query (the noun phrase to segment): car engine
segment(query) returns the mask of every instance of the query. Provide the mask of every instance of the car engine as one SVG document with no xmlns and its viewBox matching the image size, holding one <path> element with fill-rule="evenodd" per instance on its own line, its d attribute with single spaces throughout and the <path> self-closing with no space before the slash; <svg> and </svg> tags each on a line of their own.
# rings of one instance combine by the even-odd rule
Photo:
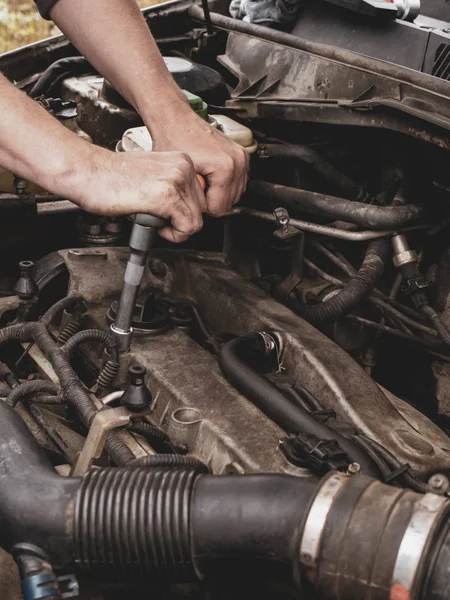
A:
<svg viewBox="0 0 450 600">
<path fill-rule="evenodd" d="M 135 216 L 110 218 L 83 213 L 74 205 L 0 168 L 0 547 L 0 596 L 3 600 L 78 597 L 93 600 L 268 598 L 318 600 L 442 600 L 450 598 L 450 177 L 450 67 L 445 66 L 447 23 L 434 19 L 402 21 L 408 3 L 394 3 L 400 20 L 378 21 L 378 2 L 368 2 L 376 16 L 350 11 L 340 2 L 306 2 L 291 33 L 229 18 L 220 2 L 207 9 L 181 0 L 143 11 L 172 75 L 199 116 L 244 147 L 251 157 L 250 181 L 244 197 L 223 219 L 205 218 L 204 230 L 176 248 L 156 236 L 153 225 Z M 62 36 L 0 56 L 1 72 L 87 142 L 118 152 L 152 151 L 152 139 L 137 113 Z M 389 62 L 380 39 L 384 26 L 390 38 L 428 40 L 436 52 L 416 67 L 397 45 Z M 126 286 L 131 280 L 134 294 L 127 328 L 119 328 Z M 347 32 L 357 23 L 364 35 L 364 50 L 358 44 L 358 30 L 339 45 L 337 30 Z M 334 22 L 333 42 L 325 43 L 319 24 Z"/>
</svg>

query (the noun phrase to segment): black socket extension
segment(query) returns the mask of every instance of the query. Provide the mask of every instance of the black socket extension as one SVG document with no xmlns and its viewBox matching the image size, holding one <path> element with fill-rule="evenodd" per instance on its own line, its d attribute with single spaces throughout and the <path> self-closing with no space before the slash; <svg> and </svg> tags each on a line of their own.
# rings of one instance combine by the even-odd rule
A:
<svg viewBox="0 0 450 600">
<path fill-rule="evenodd" d="M 152 395 L 145 383 L 146 368 L 140 365 L 134 365 L 129 367 L 129 382 L 121 399 L 122 404 L 127 407 L 130 411 L 137 412 L 143 411 L 150 406 L 152 399 Z"/>
<path fill-rule="evenodd" d="M 19 264 L 20 272 L 20 276 L 17 282 L 14 287 L 14 293 L 20 298 L 24 300 L 29 300 L 38 295 L 39 291 L 38 287 L 32 276 L 32 270 L 35 264 L 31 261 L 21 261 Z"/>
</svg>

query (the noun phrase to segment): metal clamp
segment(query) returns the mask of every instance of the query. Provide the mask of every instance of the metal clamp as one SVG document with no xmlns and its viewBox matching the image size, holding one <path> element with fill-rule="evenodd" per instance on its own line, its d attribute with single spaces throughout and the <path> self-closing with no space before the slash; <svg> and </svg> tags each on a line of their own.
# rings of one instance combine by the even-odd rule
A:
<svg viewBox="0 0 450 600">
<path fill-rule="evenodd" d="M 71 598 L 78 597 L 80 592 L 78 582 L 74 574 L 69 574 L 65 575 L 57 576 L 57 581 L 59 585 L 61 592 L 61 596 L 63 599 L 67 598 Z"/>
<path fill-rule="evenodd" d="M 50 597 L 61 597 L 59 586 L 52 573 L 43 573 L 29 577 L 28 577 L 22 581 L 22 592 L 24 600 L 43 600 Z"/>
<path fill-rule="evenodd" d="M 341 473 L 333 473 L 330 477 L 325 480 L 315 498 L 309 512 L 305 525 L 302 538 L 300 544 L 300 563 L 311 569 L 316 566 L 323 534 L 327 519 L 334 501 L 343 488 L 350 479 L 348 475 Z"/>
<path fill-rule="evenodd" d="M 90 427 L 88 435 L 72 471 L 71 476 L 82 476 L 86 474 L 91 467 L 94 460 L 100 457 L 104 447 L 108 433 L 112 430 L 116 428 L 125 426 L 129 424 L 131 420 L 144 416 L 151 411 L 130 412 L 124 405 L 117 408 L 109 408 L 105 410 L 101 410 L 94 418 Z"/>
<path fill-rule="evenodd" d="M 450 502 L 445 498 L 428 492 L 417 502 L 399 548 L 393 573 L 392 586 L 400 586 L 410 594 L 410 600 L 416 600 L 419 586 L 416 585 L 421 573 L 422 557 L 428 541 L 445 515 L 450 509 Z"/>
</svg>

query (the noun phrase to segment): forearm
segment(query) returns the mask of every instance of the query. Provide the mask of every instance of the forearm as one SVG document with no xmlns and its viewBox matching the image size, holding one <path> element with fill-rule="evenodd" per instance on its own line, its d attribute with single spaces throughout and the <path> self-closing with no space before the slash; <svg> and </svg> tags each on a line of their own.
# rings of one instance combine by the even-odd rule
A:
<svg viewBox="0 0 450 600">
<path fill-rule="evenodd" d="M 0 74 L 0 166 L 43 187 L 47 190 L 70 199 L 86 211 L 109 216 L 146 212 L 163 217 L 171 221 L 171 227 L 167 227 L 161 232 L 166 238 L 176 242 L 183 241 L 200 228 L 202 223 L 201 214 L 205 207 L 205 199 L 191 161 L 179 153 L 115 153 L 103 148 L 89 144 L 64 127 L 41 107 L 16 88 Z"/>
<path fill-rule="evenodd" d="M 51 192 L 69 197 L 75 201 L 77 200 L 77 178 L 92 162 L 91 158 L 92 150 L 89 144 L 79 138 L 63 126 L 40 106 L 16 88 L 0 74 L 0 165 L 14 173 L 38 184 Z"/>
<path fill-rule="evenodd" d="M 179 120 L 182 115 L 188 119 L 193 118 L 193 114 L 184 96 L 174 82 L 164 63 L 157 46 L 137 5 L 134 0 L 59 0 L 51 12 L 51 17 L 77 48 L 93 65 L 135 107 L 151 130 L 152 134 L 158 134 L 161 126 L 171 120 Z"/>
</svg>

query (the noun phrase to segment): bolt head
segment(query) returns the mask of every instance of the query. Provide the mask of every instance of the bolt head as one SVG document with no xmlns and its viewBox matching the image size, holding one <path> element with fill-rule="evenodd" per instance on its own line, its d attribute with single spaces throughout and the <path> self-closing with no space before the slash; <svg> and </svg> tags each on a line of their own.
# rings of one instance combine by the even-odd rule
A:
<svg viewBox="0 0 450 600">
<path fill-rule="evenodd" d="M 354 475 L 360 473 L 361 469 L 360 463 L 354 462 L 348 466 L 347 473 L 351 475 Z"/>
<path fill-rule="evenodd" d="M 443 474 L 437 473 L 430 478 L 428 482 L 428 486 L 430 491 L 435 493 L 442 494 L 446 493 L 449 489 L 450 485 L 449 479 Z"/>
</svg>

